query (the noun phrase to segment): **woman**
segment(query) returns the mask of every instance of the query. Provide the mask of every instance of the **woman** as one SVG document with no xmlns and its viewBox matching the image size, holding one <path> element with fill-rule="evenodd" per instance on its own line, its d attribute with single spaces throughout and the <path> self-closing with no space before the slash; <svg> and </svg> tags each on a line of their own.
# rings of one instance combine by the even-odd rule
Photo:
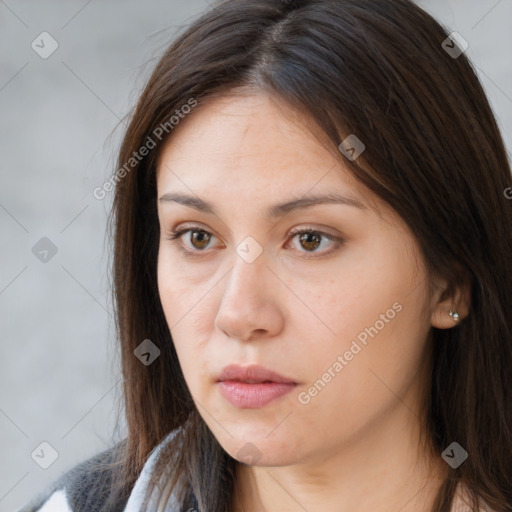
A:
<svg viewBox="0 0 512 512">
<path fill-rule="evenodd" d="M 262 511 L 503 511 L 512 509 L 512 331 L 512 278 L 508 268 L 512 249 L 511 170 L 493 113 L 457 35 L 450 36 L 436 21 L 409 0 L 229 0 L 216 4 L 172 44 L 156 67 L 137 104 L 120 150 L 113 213 L 115 303 L 122 354 L 128 438 L 68 473 L 29 510 L 191 510 L 215 512 Z"/>
</svg>

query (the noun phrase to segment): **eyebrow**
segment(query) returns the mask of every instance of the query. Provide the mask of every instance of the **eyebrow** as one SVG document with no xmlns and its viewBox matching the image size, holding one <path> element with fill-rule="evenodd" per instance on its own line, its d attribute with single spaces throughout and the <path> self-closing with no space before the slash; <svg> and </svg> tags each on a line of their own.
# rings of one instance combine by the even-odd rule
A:
<svg viewBox="0 0 512 512">
<path fill-rule="evenodd" d="M 266 212 L 265 217 L 269 220 L 282 216 L 292 211 L 301 209 L 321 204 L 337 204 L 346 205 L 358 208 L 362 210 L 367 210 L 367 206 L 354 197 L 335 194 L 303 197 L 271 206 Z M 197 197 L 184 194 L 174 193 L 166 193 L 160 197 L 159 201 L 163 203 L 174 202 L 197 210 L 209 214 L 217 215 L 213 205 Z"/>
</svg>

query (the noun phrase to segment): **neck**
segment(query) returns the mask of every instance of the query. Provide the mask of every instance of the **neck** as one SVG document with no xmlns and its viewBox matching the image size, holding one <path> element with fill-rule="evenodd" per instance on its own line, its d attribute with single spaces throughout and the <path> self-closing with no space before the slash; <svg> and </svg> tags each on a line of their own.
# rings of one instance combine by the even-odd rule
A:
<svg viewBox="0 0 512 512">
<path fill-rule="evenodd" d="M 433 458 L 428 449 L 420 446 L 420 426 L 418 417 L 400 402 L 387 419 L 379 418 L 378 424 L 370 425 L 363 431 L 358 432 L 357 437 L 341 440 L 338 447 L 331 447 L 292 466 L 259 467 L 237 464 L 232 512 L 295 512 L 305 510 L 309 512 L 324 512 L 331 509 L 340 512 L 350 512 L 362 510 L 378 510 L 382 512 L 427 512 L 431 510 L 438 491 L 449 469 L 441 457 Z"/>
</svg>

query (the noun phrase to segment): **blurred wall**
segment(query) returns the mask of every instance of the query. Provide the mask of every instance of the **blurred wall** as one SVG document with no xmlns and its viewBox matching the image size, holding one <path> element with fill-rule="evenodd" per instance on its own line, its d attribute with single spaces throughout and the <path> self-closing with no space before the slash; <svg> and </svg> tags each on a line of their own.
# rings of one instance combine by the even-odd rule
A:
<svg viewBox="0 0 512 512">
<path fill-rule="evenodd" d="M 126 430 L 121 416 L 117 430 L 115 412 L 121 397 L 119 365 L 110 300 L 108 274 L 110 243 L 106 235 L 106 223 L 112 196 L 99 201 L 91 193 L 115 171 L 115 155 L 124 125 L 122 120 L 135 101 L 145 79 L 176 30 L 209 6 L 202 0 L 101 1 L 8 0 L 0 2 L 0 255 L 0 512 L 16 509 L 75 464 L 123 439 Z M 452 30 L 457 31 L 470 43 L 466 52 L 472 60 L 491 101 L 508 148 L 512 148 L 512 33 L 510 26 L 512 3 L 506 0 L 435 0 L 417 2 Z"/>
</svg>

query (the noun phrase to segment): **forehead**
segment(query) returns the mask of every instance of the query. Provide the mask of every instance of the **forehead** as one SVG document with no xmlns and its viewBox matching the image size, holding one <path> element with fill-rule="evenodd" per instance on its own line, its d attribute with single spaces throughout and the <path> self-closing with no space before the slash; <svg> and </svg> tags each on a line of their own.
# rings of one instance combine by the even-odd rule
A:
<svg viewBox="0 0 512 512">
<path fill-rule="evenodd" d="M 174 183 L 184 172 L 189 182 L 206 184 L 217 180 L 217 184 L 242 180 L 247 186 L 265 183 L 266 187 L 282 187 L 299 181 L 311 187 L 320 180 L 329 182 L 329 186 L 344 184 L 357 189 L 362 187 L 343 165 L 342 157 L 334 153 L 325 142 L 319 140 L 317 128 L 312 120 L 308 120 L 276 99 L 261 93 L 248 95 L 236 95 L 216 97 L 200 105 L 174 128 L 161 153 L 158 162 L 159 183 Z"/>
</svg>

